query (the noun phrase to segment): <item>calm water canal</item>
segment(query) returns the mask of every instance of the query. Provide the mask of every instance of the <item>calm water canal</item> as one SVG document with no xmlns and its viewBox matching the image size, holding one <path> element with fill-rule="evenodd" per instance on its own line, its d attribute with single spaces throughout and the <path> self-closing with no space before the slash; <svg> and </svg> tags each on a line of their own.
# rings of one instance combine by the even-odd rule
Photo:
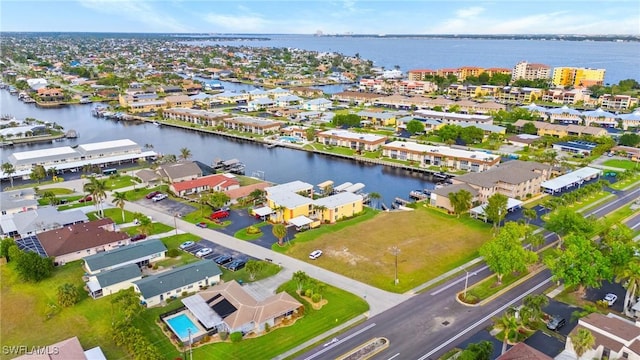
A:
<svg viewBox="0 0 640 360">
<path fill-rule="evenodd" d="M 1 159 L 4 163 L 13 151 L 24 151 L 128 138 L 141 145 L 152 144 L 155 151 L 165 154 L 179 154 L 181 148 L 186 147 L 193 153 L 193 159 L 210 165 L 215 159 L 227 159 L 236 158 L 245 163 L 247 176 L 262 171 L 266 180 L 278 183 L 301 180 L 315 185 L 330 179 L 338 185 L 344 182 L 361 182 L 366 185 L 365 192 L 377 192 L 381 194 L 385 203 L 389 205 L 395 197 L 407 198 L 410 191 L 414 189 L 433 188 L 433 183 L 427 175 L 376 165 L 366 165 L 346 160 L 291 149 L 279 148 L 268 149 L 261 145 L 246 141 L 236 141 L 213 135 L 163 126 L 157 127 L 150 123 L 118 121 L 92 117 L 90 113 L 91 105 L 77 105 L 54 109 L 41 109 L 32 104 L 24 104 L 5 90 L 0 90 L 0 114 L 9 114 L 19 119 L 29 117 L 60 124 L 67 130 L 76 130 L 79 134 L 78 139 L 51 143 L 16 146 L 2 149 Z"/>
</svg>

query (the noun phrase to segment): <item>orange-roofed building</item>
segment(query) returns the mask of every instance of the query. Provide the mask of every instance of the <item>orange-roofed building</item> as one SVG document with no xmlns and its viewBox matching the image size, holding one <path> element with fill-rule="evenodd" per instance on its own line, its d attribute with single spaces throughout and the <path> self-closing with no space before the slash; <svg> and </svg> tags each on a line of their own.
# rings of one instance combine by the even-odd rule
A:
<svg viewBox="0 0 640 360">
<path fill-rule="evenodd" d="M 179 182 L 175 182 L 170 185 L 170 190 L 180 196 L 184 196 L 209 191 L 213 191 L 224 192 L 230 190 L 240 188 L 239 182 L 236 178 L 228 174 L 214 174 L 212 175 L 204 176 L 191 180 Z"/>
</svg>

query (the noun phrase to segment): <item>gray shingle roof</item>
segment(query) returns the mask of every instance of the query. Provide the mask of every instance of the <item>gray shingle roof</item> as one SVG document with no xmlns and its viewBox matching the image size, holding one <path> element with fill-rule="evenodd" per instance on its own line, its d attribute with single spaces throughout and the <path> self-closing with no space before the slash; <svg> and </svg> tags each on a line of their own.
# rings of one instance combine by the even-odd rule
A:
<svg viewBox="0 0 640 360">
<path fill-rule="evenodd" d="M 492 169 L 479 173 L 470 173 L 456 177 L 455 180 L 487 188 L 493 187 L 500 182 L 512 184 L 519 184 L 528 180 L 531 180 L 541 176 L 540 171 L 546 170 L 550 170 L 550 166 L 545 164 L 528 161 L 513 160 L 498 165 Z"/>
<path fill-rule="evenodd" d="M 13 209 L 22 208 L 28 208 L 33 207 L 38 205 L 37 201 L 35 198 L 35 192 L 31 187 L 26 189 L 0 192 L 0 210 L 5 211 Z"/>
<path fill-rule="evenodd" d="M 161 252 L 167 251 L 167 249 L 163 243 L 159 240 L 154 239 L 145 241 L 104 252 L 99 253 L 89 256 L 84 259 L 88 267 L 94 272 L 102 269 L 116 266 L 119 264 L 130 262 L 139 259 Z"/>
<path fill-rule="evenodd" d="M 201 261 L 182 266 L 156 275 L 150 276 L 134 282 L 146 300 L 153 297 L 202 280 L 222 274 L 222 272 L 214 262 L 210 260 L 201 260 Z"/>
<path fill-rule="evenodd" d="M 101 273 L 96 275 L 96 279 L 102 288 L 104 288 L 124 281 L 133 279 L 142 275 L 140 268 L 135 264 L 129 264 L 109 271 L 105 271 Z"/>
<path fill-rule="evenodd" d="M 455 193 L 461 190 L 465 190 L 467 191 L 474 197 L 478 195 L 478 191 L 470 186 L 466 184 L 454 184 L 456 185 L 451 185 L 436 189 L 431 192 L 433 193 L 442 196 L 447 197 L 448 199 L 450 193 Z"/>
</svg>

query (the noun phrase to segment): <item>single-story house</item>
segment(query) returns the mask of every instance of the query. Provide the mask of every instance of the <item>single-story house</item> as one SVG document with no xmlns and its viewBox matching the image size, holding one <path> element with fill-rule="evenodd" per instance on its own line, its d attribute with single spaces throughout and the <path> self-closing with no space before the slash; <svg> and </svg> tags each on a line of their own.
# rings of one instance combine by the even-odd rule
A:
<svg viewBox="0 0 640 360">
<path fill-rule="evenodd" d="M 14 358 L 14 360 L 66 360 L 70 359 L 77 360 L 106 360 L 106 357 L 99 346 L 85 351 L 82 346 L 78 338 L 74 336 L 74 337 L 46 346 L 35 347 L 31 352 Z M 25 350 L 30 350 L 33 348 L 27 348 L 25 345 Z"/>
<path fill-rule="evenodd" d="M 129 264 L 111 270 L 107 270 L 90 276 L 86 284 L 90 296 L 95 299 L 114 294 L 121 290 L 127 289 L 133 286 L 133 282 L 142 279 L 142 270 L 135 264 Z"/>
<path fill-rule="evenodd" d="M 161 177 L 166 179 L 172 183 L 183 181 L 192 180 L 200 177 L 203 175 L 202 171 L 198 165 L 194 162 L 190 161 L 182 161 L 175 163 L 163 164 L 157 170 Z"/>
<path fill-rule="evenodd" d="M 133 283 L 135 291 L 139 293 L 141 301 L 148 307 L 159 305 L 170 298 L 176 298 L 182 296 L 182 292 L 195 292 L 219 283 L 222 272 L 213 261 L 204 259 L 200 261 L 175 268 L 171 270 L 154 275 L 146 277 Z"/>
<path fill-rule="evenodd" d="M 130 236 L 123 232 L 117 231 L 115 224 L 112 219 L 106 218 L 99 220 L 71 225 L 37 234 L 37 239 L 40 243 L 48 256 L 53 257 L 55 262 L 62 264 L 81 259 L 90 255 L 116 248 L 130 243 Z"/>
<path fill-rule="evenodd" d="M 88 274 L 94 275 L 101 272 L 111 270 L 125 265 L 134 264 L 140 267 L 146 266 L 150 263 L 165 259 L 167 249 L 163 243 L 157 239 L 151 239 L 145 241 L 139 242 L 107 251 L 98 253 L 84 258 L 84 267 Z"/>
<path fill-rule="evenodd" d="M 513 346 L 507 351 L 499 356 L 496 360 L 521 360 L 525 359 L 530 360 L 552 360 L 554 359 L 538 350 L 530 346 L 523 342 L 520 342 Z"/>
<path fill-rule="evenodd" d="M 515 146 L 522 147 L 531 146 L 536 140 L 540 139 L 540 136 L 536 135 L 527 134 L 521 133 L 523 134 L 519 134 L 511 136 L 506 139 L 507 141 L 508 142 Z"/>
<path fill-rule="evenodd" d="M 1 215 L 13 214 L 15 213 L 24 212 L 37 209 L 38 205 L 34 188 L 25 188 L 25 189 L 10 191 L 6 191 L 0 192 L 0 209 Z"/>
<path fill-rule="evenodd" d="M 213 174 L 211 175 L 203 176 L 196 179 L 183 181 L 179 182 L 175 182 L 170 185 L 170 190 L 180 196 L 185 196 L 187 195 L 210 191 L 224 192 L 230 190 L 236 189 L 240 187 L 239 182 L 232 174 Z"/>
<path fill-rule="evenodd" d="M 0 216 L 0 230 L 4 236 L 25 238 L 45 231 L 88 221 L 86 214 L 80 210 L 76 210 L 60 212 L 53 206 L 44 206 L 33 210 L 16 213 L 11 213 Z"/>
<path fill-rule="evenodd" d="M 595 338 L 595 345 L 579 358 L 588 359 L 600 359 L 604 358 L 615 359 L 625 359 L 636 360 L 640 359 L 640 326 L 636 323 L 612 314 L 606 315 L 598 313 L 593 313 L 578 320 L 578 324 L 571 330 L 566 342 L 565 349 L 559 356 L 567 355 L 577 357 L 570 337 L 582 329 L 587 329 Z"/>
</svg>

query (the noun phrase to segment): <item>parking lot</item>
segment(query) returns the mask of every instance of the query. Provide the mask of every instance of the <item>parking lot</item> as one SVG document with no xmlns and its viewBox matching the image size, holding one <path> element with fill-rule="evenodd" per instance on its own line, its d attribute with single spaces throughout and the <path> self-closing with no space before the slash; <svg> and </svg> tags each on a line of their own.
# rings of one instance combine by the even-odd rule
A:
<svg viewBox="0 0 640 360">
<path fill-rule="evenodd" d="M 626 291 L 621 284 L 613 282 L 608 281 L 604 281 L 600 289 L 594 289 L 590 288 L 586 290 L 585 299 L 587 300 L 595 302 L 603 299 L 607 293 L 612 293 L 617 295 L 617 299 L 613 306 L 608 307 L 610 310 L 622 313 Z"/>
<path fill-rule="evenodd" d="M 194 255 L 195 257 L 195 253 L 204 248 L 211 248 L 213 251 L 207 255 L 201 258 L 205 259 L 212 260 L 221 255 L 227 255 L 231 256 L 233 260 L 237 260 L 241 259 L 247 261 L 252 259 L 257 260 L 249 255 L 243 253 L 236 250 L 230 249 L 220 245 L 214 243 L 210 241 L 205 239 L 201 239 L 201 240 L 186 248 L 182 249 Z"/>
<path fill-rule="evenodd" d="M 155 202 L 150 199 L 143 198 L 137 201 L 137 203 L 146 206 L 153 207 L 167 214 L 175 215 L 177 214 L 180 216 L 197 210 L 196 207 L 174 200 L 169 197 L 164 199 L 160 201 Z"/>
</svg>

